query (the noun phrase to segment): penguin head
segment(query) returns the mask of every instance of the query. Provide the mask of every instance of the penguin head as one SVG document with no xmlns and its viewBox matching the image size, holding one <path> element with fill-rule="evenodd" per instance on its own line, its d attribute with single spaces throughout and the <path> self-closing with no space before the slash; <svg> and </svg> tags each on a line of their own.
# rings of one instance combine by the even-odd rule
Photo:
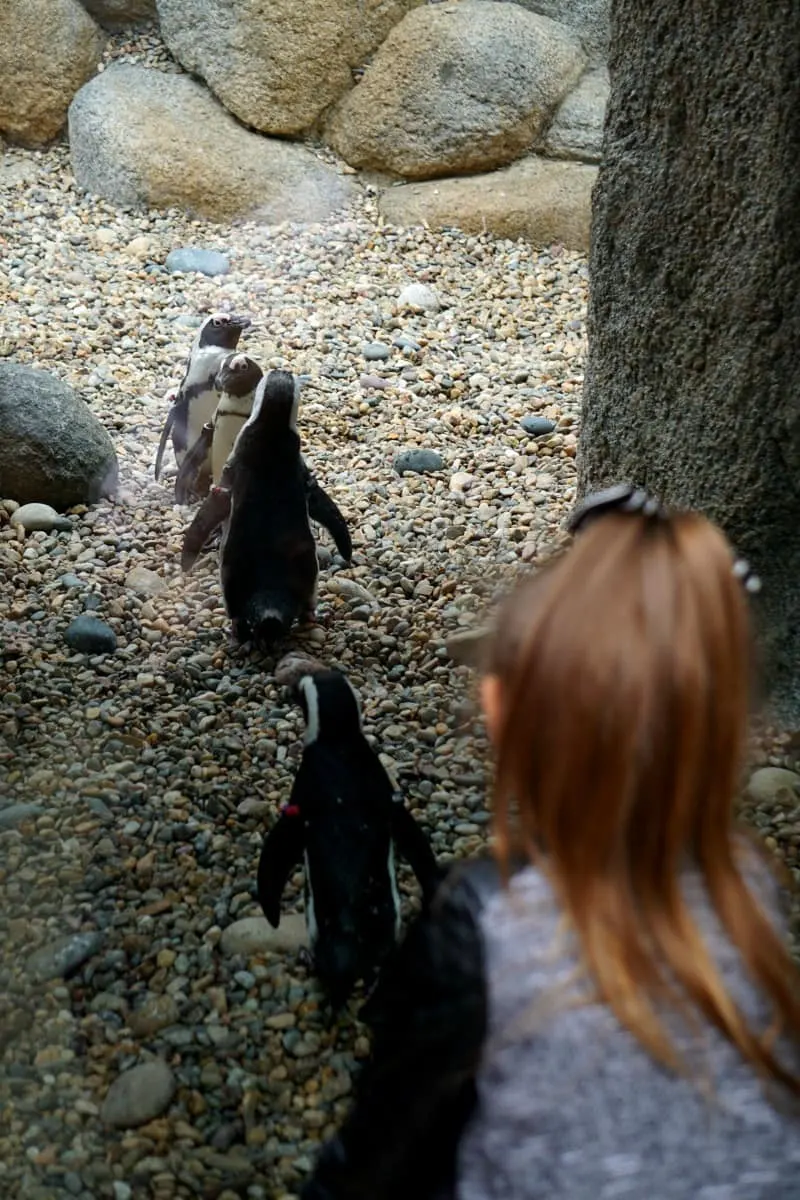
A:
<svg viewBox="0 0 800 1200">
<path fill-rule="evenodd" d="M 346 676 L 338 670 L 325 670 L 302 676 L 296 685 L 295 696 L 303 711 L 306 724 L 304 744 L 308 746 L 320 740 L 343 740 L 354 735 L 362 736 L 360 707 L 356 694 Z"/>
<path fill-rule="evenodd" d="M 275 429 L 288 428 L 296 429 L 299 386 L 292 373 L 284 370 L 271 370 L 267 375 L 262 377 L 257 387 L 250 416 L 247 423 L 249 426 L 262 425 Z"/>
<path fill-rule="evenodd" d="M 241 397 L 248 395 L 254 391 L 263 374 L 262 369 L 255 360 L 243 353 L 234 353 L 225 358 L 216 376 L 214 386 L 218 391 Z"/>
<path fill-rule="evenodd" d="M 210 315 L 204 322 L 199 331 L 197 342 L 198 349 L 215 346 L 226 349 L 235 350 L 242 332 L 251 326 L 250 318 L 222 312 Z"/>
</svg>

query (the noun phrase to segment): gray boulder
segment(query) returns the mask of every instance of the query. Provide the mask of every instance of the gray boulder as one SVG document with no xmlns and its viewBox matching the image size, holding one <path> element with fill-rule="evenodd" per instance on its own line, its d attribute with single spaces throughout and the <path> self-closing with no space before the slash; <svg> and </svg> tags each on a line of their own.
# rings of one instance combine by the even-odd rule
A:
<svg viewBox="0 0 800 1200">
<path fill-rule="evenodd" d="M 100 61 L 106 38 L 78 0 L 0 0 L 0 132 L 13 142 L 28 146 L 42 145 L 53 139 L 64 126 L 69 104 L 77 91 L 95 72 Z"/>
<path fill-rule="evenodd" d="M 271 224 L 283 221 L 322 221 L 350 198 L 356 186 L 302 147 L 262 137 L 243 128 L 200 84 L 185 76 L 122 63 L 113 64 L 79 91 L 69 110 L 69 133 L 72 167 L 78 187 L 126 209 L 177 207 L 217 222 L 249 217 Z"/>
<path fill-rule="evenodd" d="M 592 64 L 596 65 L 604 62 L 608 55 L 610 36 L 610 18 L 611 0 L 512 0 L 517 4 L 532 12 L 544 15 L 573 28 L 580 38 L 583 46 Z"/>
<path fill-rule="evenodd" d="M 489 170 L 506 164 L 526 153 L 539 135 L 556 105 L 575 85 L 587 62 L 577 36 L 564 26 L 512 4 L 483 0 L 465 0 L 458 4 L 446 4 L 415 9 L 389 34 L 359 84 L 339 104 L 325 132 L 330 145 L 351 165 L 416 179 Z"/>
<path fill-rule="evenodd" d="M 599 67 L 587 73 L 574 90 L 562 102 L 545 137 L 542 148 L 544 152 L 554 157 L 572 159 L 593 163 L 599 162 L 601 158 L 604 121 L 609 92 L 609 78 L 607 67 Z"/>
<path fill-rule="evenodd" d="M 65 384 L 45 371 L 11 363 L 0 363 L 0 494 L 22 503 L 41 502 L 60 509 L 81 503 L 91 503 L 116 491 L 118 476 L 117 457 L 109 435 L 85 403 Z"/>
<path fill-rule="evenodd" d="M 111 30 L 117 30 L 154 20 L 156 16 L 156 0 L 81 0 L 82 4 L 100 25 Z"/>
<path fill-rule="evenodd" d="M 395 24 L 422 0 L 314 0 L 270 0 L 269 5 L 257 0 L 157 0 L 162 35 L 172 54 L 186 69 L 202 77 L 225 106 L 247 124 L 265 133 L 294 135 L 311 127 L 323 111 L 353 86 L 352 70 L 378 47 Z"/>
<path fill-rule="evenodd" d="M 539 246 L 559 243 L 571 250 L 587 252 L 589 244 L 592 188 L 597 175 L 597 167 L 573 162 L 562 162 L 533 155 L 504 169 L 486 174 L 407 184 L 386 189 L 378 201 L 382 217 L 393 226 L 406 228 L 426 224 L 434 229 L 457 228 L 475 235 L 485 231 L 497 237 L 513 239 L 523 238 Z"/>
</svg>

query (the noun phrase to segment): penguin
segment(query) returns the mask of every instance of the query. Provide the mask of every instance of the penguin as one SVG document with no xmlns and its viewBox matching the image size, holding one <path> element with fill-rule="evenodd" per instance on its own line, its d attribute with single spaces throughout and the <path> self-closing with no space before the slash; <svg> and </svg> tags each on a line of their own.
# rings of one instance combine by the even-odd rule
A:
<svg viewBox="0 0 800 1200">
<path fill-rule="evenodd" d="M 181 464 L 185 453 L 199 437 L 204 424 L 212 419 L 217 403 L 217 394 L 214 381 L 223 359 L 237 348 L 242 332 L 251 326 L 250 318 L 224 313 L 215 313 L 208 317 L 199 328 L 192 346 L 183 378 L 168 413 L 161 435 L 154 467 L 155 479 L 159 478 L 167 439 L 170 433 L 177 462 Z"/>
<path fill-rule="evenodd" d="M 251 413 L 256 387 L 264 373 L 255 360 L 240 352 L 225 356 L 214 380 L 214 385 L 218 398 L 216 408 L 211 419 L 204 424 L 197 439 L 184 456 L 175 483 L 175 499 L 178 504 L 187 504 L 207 494 L 210 485 L 219 483 L 223 468 L 230 455 L 238 433 Z"/>
<path fill-rule="evenodd" d="M 424 904 L 429 904 L 444 874 L 426 837 L 396 793 L 386 771 L 363 733 L 358 699 L 346 675 L 334 669 L 304 675 L 293 690 L 305 716 L 304 750 L 288 804 L 263 840 L 257 872 L 257 892 L 264 915 L 273 927 L 279 926 L 281 898 L 290 875 L 299 864 L 304 864 L 305 907 L 313 967 L 335 1014 L 346 1004 L 360 979 L 368 986 L 375 982 L 382 963 L 398 941 L 401 930 L 400 904 L 395 871 L 395 853 L 406 859 L 420 883 Z"/>
<path fill-rule="evenodd" d="M 257 648 L 267 650 L 298 620 L 314 619 L 318 566 L 315 541 L 309 523 L 306 489 L 306 475 L 300 451 L 300 439 L 291 422 L 296 414 L 297 391 L 294 376 L 285 370 L 272 370 L 258 387 L 251 414 L 240 431 L 221 477 L 220 488 L 230 494 L 230 506 L 221 541 L 220 572 L 223 593 L 235 640 L 241 643 L 253 642 Z"/>
</svg>

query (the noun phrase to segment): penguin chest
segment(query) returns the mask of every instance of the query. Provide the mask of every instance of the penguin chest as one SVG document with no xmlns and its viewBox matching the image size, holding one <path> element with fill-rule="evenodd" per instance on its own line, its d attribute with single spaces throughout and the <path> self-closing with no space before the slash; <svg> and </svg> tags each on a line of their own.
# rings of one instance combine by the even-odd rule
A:
<svg viewBox="0 0 800 1200">
<path fill-rule="evenodd" d="M 247 414 L 236 411 L 225 411 L 218 408 L 214 426 L 214 433 L 212 447 L 212 471 L 214 483 L 218 483 L 225 465 L 229 458 L 238 435 L 247 419 Z"/>
</svg>

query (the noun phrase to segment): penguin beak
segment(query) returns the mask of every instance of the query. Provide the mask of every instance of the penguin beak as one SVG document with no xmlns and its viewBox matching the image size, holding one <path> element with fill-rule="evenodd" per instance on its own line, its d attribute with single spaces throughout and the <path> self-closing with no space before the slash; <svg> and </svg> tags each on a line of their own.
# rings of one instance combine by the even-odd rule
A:
<svg viewBox="0 0 800 1200">
<path fill-rule="evenodd" d="M 243 331 L 251 327 L 253 323 L 249 317 L 243 316 L 232 316 L 230 320 L 230 325 Z"/>
</svg>

